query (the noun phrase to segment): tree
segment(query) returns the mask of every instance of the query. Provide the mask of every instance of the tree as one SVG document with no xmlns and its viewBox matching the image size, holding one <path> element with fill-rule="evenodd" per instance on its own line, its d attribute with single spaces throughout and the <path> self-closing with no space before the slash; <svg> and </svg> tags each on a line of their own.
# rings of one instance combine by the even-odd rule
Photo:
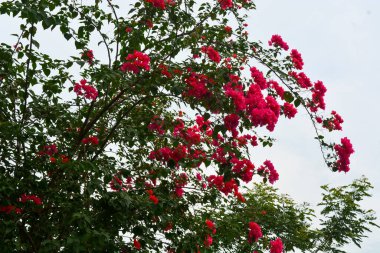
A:
<svg viewBox="0 0 380 253">
<path fill-rule="evenodd" d="M 67 0 L 18 0 L 1 2 L 0 14 L 17 17 L 23 21 L 14 46 L 1 43 L 0 52 L 0 155 L 0 201 L 1 235 L 4 252 L 128 252 L 133 251 L 206 252 L 216 250 L 224 239 L 209 217 L 221 211 L 217 204 L 231 205 L 231 211 L 245 205 L 252 196 L 243 186 L 252 182 L 253 177 L 274 183 L 280 177 L 270 160 L 256 166 L 249 156 L 249 151 L 259 145 L 272 147 L 273 139 L 270 134 L 281 116 L 293 118 L 301 107 L 307 112 L 314 127 L 323 158 L 332 171 L 349 172 L 349 157 L 354 151 L 348 138 L 342 138 L 340 145 L 325 141 L 324 132 L 342 129 L 343 118 L 334 111 L 329 115 L 324 113 L 326 88 L 321 81 L 313 82 L 301 71 L 304 64 L 300 53 L 288 46 L 279 35 L 273 35 L 268 45 L 250 40 L 245 29 L 247 25 L 245 11 L 256 7 L 250 0 L 222 0 L 200 3 L 190 0 L 135 0 L 128 10 L 120 10 L 114 2 L 97 0 L 89 5 Z M 270 221 L 247 220 L 239 234 L 244 249 L 258 247 L 257 239 L 273 253 L 282 252 L 282 239 L 260 232 Z M 40 29 L 59 31 L 63 38 L 76 50 L 76 54 L 65 59 L 57 59 L 44 53 L 37 38 Z M 334 230 L 321 231 L 325 244 L 318 244 L 321 250 L 346 243 L 350 238 L 359 244 L 363 229 L 358 229 L 336 241 Z M 98 45 L 105 49 L 99 53 L 89 46 L 96 33 L 101 40 Z M 327 220 L 326 229 L 336 229 L 336 224 Z M 114 32 L 111 38 L 104 30 L 111 27 Z M 99 60 L 102 53 L 106 55 L 106 62 Z M 331 209 L 335 204 L 327 202 Z"/>
</svg>

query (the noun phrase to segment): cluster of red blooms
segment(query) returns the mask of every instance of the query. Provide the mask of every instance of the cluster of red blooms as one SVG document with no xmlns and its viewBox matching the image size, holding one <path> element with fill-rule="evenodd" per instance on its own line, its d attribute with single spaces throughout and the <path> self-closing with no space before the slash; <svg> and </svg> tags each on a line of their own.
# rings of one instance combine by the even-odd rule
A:
<svg viewBox="0 0 380 253">
<path fill-rule="evenodd" d="M 233 166 L 233 167 L 232 171 L 238 175 L 244 182 L 249 183 L 252 179 L 254 171 L 254 166 L 252 162 L 250 160 L 246 159 L 239 160 L 237 157 L 233 157 L 230 161 Z"/>
<path fill-rule="evenodd" d="M 164 122 L 159 116 L 155 116 L 151 119 L 151 123 L 148 125 L 148 129 L 151 131 L 156 132 L 160 135 L 162 135 L 166 132 L 165 131 L 163 128 Z"/>
<path fill-rule="evenodd" d="M 279 238 L 277 238 L 277 239 L 270 242 L 270 247 L 271 245 L 270 252 L 271 253 L 282 253 L 283 251 L 283 244 L 281 239 Z"/>
<path fill-rule="evenodd" d="M 298 84 L 301 88 L 309 88 L 313 86 L 311 81 L 310 80 L 306 75 L 306 74 L 302 72 L 299 73 L 292 71 L 288 73 L 290 74 L 289 75 L 296 79 L 296 80 Z"/>
<path fill-rule="evenodd" d="M 145 2 L 151 3 L 154 7 L 159 8 L 163 10 L 166 9 L 166 5 L 170 5 L 173 6 L 177 3 L 175 1 L 171 0 L 145 0 Z"/>
<path fill-rule="evenodd" d="M 279 35 L 272 35 L 271 40 L 268 41 L 268 43 L 270 46 L 275 45 L 273 46 L 277 46 L 285 50 L 286 52 L 289 48 L 288 44 L 284 41 L 283 40 L 281 36 Z"/>
<path fill-rule="evenodd" d="M 224 120 L 224 124 L 227 130 L 231 131 L 233 137 L 237 137 L 238 135 L 238 131 L 236 130 L 237 126 L 238 128 L 239 122 L 240 117 L 238 115 L 234 114 L 230 114 L 230 115 L 225 116 Z"/>
<path fill-rule="evenodd" d="M 141 243 L 137 240 L 139 239 L 134 239 L 134 243 L 133 241 L 134 245 L 134 247 L 138 250 L 142 249 L 141 248 Z"/>
<path fill-rule="evenodd" d="M 268 86 L 268 85 L 264 76 L 263 73 L 256 68 L 254 67 L 252 67 L 250 68 L 251 76 L 256 84 L 258 84 L 262 90 L 266 89 Z"/>
<path fill-rule="evenodd" d="M 249 243 L 256 242 L 263 236 L 261 229 L 261 228 L 257 223 L 253 222 L 249 222 L 249 228 L 248 241 Z"/>
<path fill-rule="evenodd" d="M 272 184 L 279 179 L 279 175 L 277 171 L 275 169 L 271 161 L 267 160 L 266 160 L 263 165 L 258 168 L 258 170 L 259 174 L 268 175 L 269 175 L 268 178 L 269 182 Z"/>
<path fill-rule="evenodd" d="M 223 88 L 227 97 L 231 97 L 234 103 L 237 112 L 242 111 L 246 108 L 245 96 L 244 94 L 243 87 L 241 84 L 237 84 L 240 79 L 238 76 L 230 74 L 229 79 L 230 77 L 230 82 L 227 83 Z"/>
<path fill-rule="evenodd" d="M 232 28 L 229 26 L 225 26 L 224 29 L 226 33 L 232 33 Z"/>
<path fill-rule="evenodd" d="M 273 80 L 272 80 L 268 81 L 269 88 L 270 87 L 275 90 L 278 96 L 283 100 L 284 98 L 285 90 L 278 84 L 279 83 Z"/>
<path fill-rule="evenodd" d="M 85 60 L 87 60 L 87 61 L 91 66 L 93 63 L 94 57 L 93 52 L 92 50 L 88 50 L 82 53 L 82 57 L 81 58 Z"/>
<path fill-rule="evenodd" d="M 207 87 L 206 86 L 210 81 L 210 79 L 205 75 L 199 74 L 192 72 L 191 72 L 189 77 L 185 79 L 185 81 L 188 86 L 188 91 L 184 93 L 185 96 L 189 96 L 194 97 L 199 99 L 201 98 L 205 98 L 211 95 L 211 94 Z"/>
<path fill-rule="evenodd" d="M 149 66 L 150 61 L 150 57 L 148 55 L 141 52 L 135 50 L 133 54 L 128 54 L 125 58 L 126 62 L 124 62 L 120 68 L 121 71 L 125 72 L 127 71 L 132 72 L 135 74 L 139 74 L 142 69 L 148 71 L 150 70 L 150 64 Z"/>
<path fill-rule="evenodd" d="M 205 222 L 207 227 L 211 230 L 213 234 L 216 234 L 216 228 L 214 222 L 208 219 L 207 218 Z"/>
<path fill-rule="evenodd" d="M 201 49 L 202 52 L 207 54 L 207 55 L 210 59 L 210 60 L 215 62 L 218 63 L 221 61 L 221 58 L 218 52 L 211 46 L 203 46 Z"/>
<path fill-rule="evenodd" d="M 35 195 L 32 195 L 22 194 L 19 200 L 19 202 L 24 203 L 28 202 L 26 201 L 31 201 L 36 205 L 42 205 L 42 202 L 40 198 Z"/>
<path fill-rule="evenodd" d="M 42 148 L 42 150 L 38 152 L 38 155 L 41 156 L 45 155 L 52 156 L 57 153 L 58 153 L 58 149 L 56 145 L 57 144 L 53 144 L 51 145 L 47 145 Z"/>
<path fill-rule="evenodd" d="M 205 238 L 204 243 L 205 247 L 208 248 L 212 245 L 213 241 L 213 239 L 211 235 L 207 234 Z"/>
<path fill-rule="evenodd" d="M 94 100 L 97 98 L 98 94 L 98 92 L 96 88 L 91 85 L 87 84 L 87 80 L 83 79 L 78 83 L 75 83 L 74 88 L 74 92 L 79 96 L 84 96 L 85 98 Z"/>
<path fill-rule="evenodd" d="M 323 110 L 325 109 L 325 104 L 324 97 L 327 90 L 322 81 L 317 81 L 314 85 L 314 87 L 312 91 L 312 105 L 310 105 L 310 109 L 312 112 L 316 112 L 318 109 L 319 108 Z"/>
<path fill-rule="evenodd" d="M 218 0 L 219 3 L 221 7 L 221 9 L 226 10 L 228 8 L 232 8 L 233 6 L 233 1 L 231 0 Z"/>
<path fill-rule="evenodd" d="M 342 117 L 335 111 L 331 111 L 333 112 L 331 113 L 333 117 L 324 121 L 323 127 L 329 130 L 329 131 L 338 130 L 342 130 L 342 126 L 341 125 L 344 121 Z"/>
<path fill-rule="evenodd" d="M 0 212 L 2 212 L 8 214 L 12 213 L 13 211 L 16 214 L 20 214 L 22 213 L 22 209 L 17 207 L 13 205 L 8 205 L 6 206 L 0 206 Z"/>
<path fill-rule="evenodd" d="M 159 202 L 159 199 L 155 196 L 153 190 L 149 189 L 148 191 L 147 189 L 147 192 L 149 196 L 150 201 L 152 201 L 156 206 Z"/>
<path fill-rule="evenodd" d="M 148 158 L 153 160 L 154 159 L 158 161 L 162 161 L 167 162 L 171 160 L 172 160 L 177 163 L 182 159 L 184 159 L 187 155 L 188 151 L 185 145 L 178 145 L 178 146 L 172 149 L 173 148 L 165 147 L 159 149 L 159 150 L 151 152 Z"/>
<path fill-rule="evenodd" d="M 297 111 L 297 109 L 293 106 L 294 105 L 287 102 L 285 102 L 283 108 L 283 110 L 285 117 L 292 118 L 296 115 Z"/>
<path fill-rule="evenodd" d="M 42 148 L 42 150 L 37 153 L 39 155 L 37 156 L 42 156 L 46 155 L 50 157 L 50 159 L 49 157 L 51 163 L 56 163 L 58 158 L 54 157 L 58 152 L 58 149 L 55 143 L 51 145 L 47 145 Z M 60 154 L 59 157 L 61 163 L 68 163 L 69 161 L 69 157 L 65 156 L 67 155 Z"/>
<path fill-rule="evenodd" d="M 336 166 L 339 172 L 344 171 L 344 172 L 348 172 L 350 169 L 349 164 L 350 166 L 350 161 L 349 159 L 352 153 L 353 155 L 354 151 L 354 150 L 352 145 L 350 141 L 347 137 L 341 139 L 341 145 L 336 144 L 334 147 L 335 151 L 336 151 L 339 158 L 336 163 Z"/>
<path fill-rule="evenodd" d="M 291 52 L 290 56 L 294 65 L 296 69 L 302 70 L 303 66 L 304 65 L 303 60 L 300 53 L 295 49 L 292 49 Z"/>
<path fill-rule="evenodd" d="M 161 74 L 167 77 L 168 78 L 172 78 L 172 74 L 168 71 L 168 67 L 166 65 L 162 64 L 161 63 L 158 67 L 160 70 L 161 68 Z"/>
<path fill-rule="evenodd" d="M 97 145 L 99 144 L 99 140 L 98 137 L 94 136 L 90 136 L 86 138 L 84 138 L 82 139 L 82 143 L 85 144 Z"/>
<path fill-rule="evenodd" d="M 26 202 L 31 201 L 36 205 L 42 205 L 42 201 L 41 200 L 38 196 L 34 195 L 28 195 L 24 193 L 21 196 L 17 201 L 20 203 L 28 203 Z M 13 212 L 16 214 L 21 214 L 22 212 L 22 208 L 17 207 L 13 205 L 8 205 L 6 206 L 0 206 L 0 212 L 5 212 L 3 213 L 9 214 Z"/>
</svg>

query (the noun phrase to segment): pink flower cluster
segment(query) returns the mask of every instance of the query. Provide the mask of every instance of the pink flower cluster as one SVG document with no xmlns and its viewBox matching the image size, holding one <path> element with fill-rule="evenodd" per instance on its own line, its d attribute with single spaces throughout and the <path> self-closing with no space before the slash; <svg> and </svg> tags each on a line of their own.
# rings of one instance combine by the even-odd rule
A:
<svg viewBox="0 0 380 253">
<path fill-rule="evenodd" d="M 248 239 L 249 243 L 256 242 L 263 236 L 261 229 L 261 228 L 257 223 L 253 222 L 249 222 L 249 230 Z"/>
<path fill-rule="evenodd" d="M 31 201 L 36 205 L 42 205 L 42 199 L 35 195 L 28 195 L 24 193 L 21 196 L 18 200 L 17 198 L 17 202 L 21 203 L 25 203 L 24 204 Z M 3 213 L 9 214 L 13 212 L 16 214 L 21 214 L 23 210 L 20 208 L 13 205 L 9 205 L 5 206 L 0 206 L 0 212 L 5 212 Z"/>
<path fill-rule="evenodd" d="M 229 180 L 231 181 L 224 181 L 224 176 L 222 175 L 211 175 L 207 178 L 208 184 L 209 182 L 209 187 L 211 187 L 215 186 L 219 191 L 225 193 L 223 194 L 227 195 L 233 191 L 238 191 L 238 186 L 235 180 L 233 179 Z"/>
<path fill-rule="evenodd" d="M 350 169 L 349 164 L 350 166 L 350 157 L 354 152 L 353 146 L 352 145 L 350 141 L 347 137 L 341 139 L 341 145 L 336 144 L 334 147 L 335 151 L 336 151 L 339 158 L 336 163 L 336 166 L 339 172 L 344 171 L 344 172 L 348 172 Z"/>
<path fill-rule="evenodd" d="M 324 97 L 327 90 L 322 81 L 317 81 L 314 85 L 312 96 L 312 106 L 311 104 L 310 109 L 312 112 L 316 112 L 318 109 L 319 108 L 323 110 L 325 109 L 325 104 Z"/>
<path fill-rule="evenodd" d="M 187 96 L 191 96 L 200 99 L 200 98 L 204 98 L 210 96 L 211 94 L 207 87 L 206 86 L 209 81 L 208 77 L 204 75 L 191 72 L 191 73 L 189 77 L 185 79 L 186 85 L 187 83 L 189 90 L 183 95 Z"/>
<path fill-rule="evenodd" d="M 242 159 L 240 161 L 237 157 L 233 157 L 230 161 L 233 166 L 232 171 L 238 175 L 244 182 L 249 183 L 252 179 L 254 170 L 254 166 L 252 162 L 251 161 L 247 159 Z"/>
<path fill-rule="evenodd" d="M 277 240 L 270 241 L 270 247 L 271 245 L 270 252 L 271 253 L 282 253 L 283 251 L 283 244 L 281 239 L 279 238 L 275 239 Z"/>
<path fill-rule="evenodd" d="M 279 35 L 272 35 L 271 40 L 268 41 L 268 43 L 270 46 L 275 45 L 273 46 L 277 46 L 285 50 L 286 52 L 289 48 L 288 44 L 284 41 L 283 40 L 281 36 Z"/>
<path fill-rule="evenodd" d="M 342 117 L 335 111 L 331 111 L 333 112 L 331 113 L 333 117 L 324 121 L 323 127 L 329 130 L 329 131 L 338 130 L 342 130 L 342 126 L 341 125 L 344 121 Z"/>
<path fill-rule="evenodd" d="M 13 211 L 16 214 L 20 214 L 22 213 L 22 209 L 17 207 L 13 205 L 8 205 L 6 206 L 0 206 L 0 212 L 2 212 L 8 214 L 12 213 Z"/>
<path fill-rule="evenodd" d="M 264 99 L 260 86 L 252 84 L 249 88 L 245 98 L 246 104 L 246 110 L 250 117 L 251 122 L 255 127 L 260 126 L 266 126 L 269 131 L 273 131 L 276 124 L 278 120 L 280 113 L 280 106 L 277 102 L 272 96 L 268 96 Z"/>
<path fill-rule="evenodd" d="M 82 143 L 84 144 L 88 144 L 97 145 L 99 144 L 99 140 L 98 137 L 94 136 L 90 136 L 87 138 L 82 139 Z"/>
<path fill-rule="evenodd" d="M 242 85 L 236 83 L 235 85 L 233 82 L 228 82 L 223 88 L 227 97 L 231 97 L 233 101 L 237 112 L 242 111 L 246 108 L 246 103 Z"/>
<path fill-rule="evenodd" d="M 302 70 L 304 64 L 303 61 L 301 54 L 295 49 L 293 49 L 292 51 L 291 49 L 291 53 L 290 56 L 294 65 L 296 69 Z"/>
<path fill-rule="evenodd" d="M 96 88 L 91 85 L 87 84 L 87 80 L 83 79 L 78 83 L 75 83 L 74 88 L 74 92 L 79 96 L 84 96 L 85 98 L 94 100 L 97 98 L 98 94 L 98 92 Z"/>
<path fill-rule="evenodd" d="M 284 96 L 285 92 L 283 88 L 284 87 L 282 87 L 278 84 L 279 83 L 273 80 L 269 80 L 271 81 L 268 81 L 268 85 L 275 90 L 278 96 L 280 96 L 281 99 L 284 99 Z"/>
<path fill-rule="evenodd" d="M 163 10 L 166 8 L 165 1 L 166 0 L 144 0 L 147 2 L 153 4 L 154 7 L 159 8 Z"/>
<path fill-rule="evenodd" d="M 229 114 L 231 115 L 227 115 L 224 119 L 224 124 L 227 130 L 231 131 L 233 136 L 236 137 L 238 135 L 238 131 L 236 130 L 237 126 L 238 128 L 239 122 L 240 117 L 238 115 L 234 114 Z"/>
<path fill-rule="evenodd" d="M 285 102 L 283 108 L 283 112 L 285 116 L 285 117 L 292 118 L 296 115 L 297 111 L 297 109 L 293 106 L 294 105 L 287 102 Z"/>
<path fill-rule="evenodd" d="M 207 235 L 206 236 L 204 242 L 205 247 L 208 248 L 212 245 L 213 241 L 213 239 L 209 234 Z"/>
<path fill-rule="evenodd" d="M 201 49 L 202 52 L 207 54 L 207 55 L 210 59 L 210 60 L 215 62 L 218 63 L 221 61 L 221 58 L 218 52 L 211 46 L 203 46 Z"/>
<path fill-rule="evenodd" d="M 88 50 L 82 53 L 82 59 L 87 60 L 87 62 L 91 65 L 93 64 L 94 54 L 93 56 L 93 52 L 92 50 Z"/>
<path fill-rule="evenodd" d="M 214 235 L 216 232 L 216 230 L 214 222 L 208 219 L 206 219 L 205 223 L 209 230 L 210 229 Z"/>
<path fill-rule="evenodd" d="M 150 57 L 142 52 L 138 51 L 135 50 L 133 54 L 128 54 L 126 58 L 125 57 L 126 62 L 124 62 L 120 68 L 121 71 L 125 72 L 127 71 L 132 72 L 135 74 L 139 74 L 142 69 L 148 71 L 150 70 Z"/>
<path fill-rule="evenodd" d="M 42 150 L 38 152 L 38 155 L 41 156 L 45 155 L 52 156 L 57 153 L 58 153 L 58 149 L 56 145 L 57 144 L 53 144 L 51 145 L 47 145 L 42 148 Z"/>
<path fill-rule="evenodd" d="M 269 175 L 268 178 L 269 182 L 272 184 L 279 179 L 279 175 L 277 171 L 275 170 L 274 166 L 271 161 L 267 160 L 266 160 L 263 165 L 258 168 L 259 175 L 260 174 Z"/>
<path fill-rule="evenodd" d="M 220 5 L 222 10 L 226 10 L 228 8 L 232 8 L 233 6 L 233 1 L 231 0 L 218 0 L 218 1 Z"/>
<path fill-rule="evenodd" d="M 166 132 L 165 131 L 163 128 L 164 122 L 160 117 L 156 115 L 151 119 L 151 123 L 148 125 L 148 129 L 151 131 L 156 132 L 160 135 L 162 135 Z"/>
<path fill-rule="evenodd" d="M 174 148 L 164 147 L 156 151 L 152 151 L 149 156 L 148 158 L 154 160 L 168 162 L 172 160 L 177 163 L 181 160 L 187 157 L 188 150 L 187 150 L 186 146 L 182 145 L 178 145 L 178 146 Z"/>
<path fill-rule="evenodd" d="M 301 88 L 309 88 L 313 86 L 311 81 L 310 80 L 306 75 L 306 74 L 302 72 L 298 73 L 292 71 L 288 73 L 290 74 L 289 75 L 296 79 L 296 80 L 298 84 Z"/>
<path fill-rule="evenodd" d="M 42 205 L 42 202 L 40 198 L 35 195 L 32 195 L 22 194 L 19 200 L 19 202 L 24 203 L 28 202 L 26 201 L 31 201 L 36 205 Z"/>
<path fill-rule="evenodd" d="M 251 77 L 254 79 L 255 83 L 259 85 L 262 90 L 267 88 L 268 86 L 268 85 L 264 76 L 263 73 L 256 68 L 254 67 L 250 67 Z"/>
</svg>

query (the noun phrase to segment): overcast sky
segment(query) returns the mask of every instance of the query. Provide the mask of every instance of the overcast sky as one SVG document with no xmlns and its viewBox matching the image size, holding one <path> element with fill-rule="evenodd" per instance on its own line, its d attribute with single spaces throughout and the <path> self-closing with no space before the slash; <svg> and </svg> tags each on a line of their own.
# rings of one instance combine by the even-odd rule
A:
<svg viewBox="0 0 380 253">
<path fill-rule="evenodd" d="M 367 176 L 375 187 L 372 198 L 364 203 L 365 207 L 375 209 L 380 216 L 380 137 L 379 133 L 380 123 L 380 107 L 377 103 L 380 99 L 380 85 L 376 74 L 380 73 L 380 65 L 378 48 L 380 39 L 380 0 L 321 0 L 317 1 L 299 0 L 256 0 L 257 10 L 250 13 L 248 32 L 252 39 L 266 41 L 274 34 L 280 34 L 291 48 L 296 48 L 302 55 L 305 63 L 304 70 L 314 81 L 322 79 L 328 90 L 326 101 L 328 111 L 337 110 L 344 118 L 343 132 L 337 134 L 338 138 L 348 136 L 352 141 L 356 152 L 352 158 L 351 172 L 347 173 L 332 173 L 323 162 L 317 142 L 313 139 L 314 135 L 312 126 L 305 112 L 300 111 L 295 120 L 281 120 L 277 126 L 274 135 L 278 140 L 273 148 L 253 155 L 260 159 L 268 158 L 273 161 L 280 174 L 280 179 L 277 185 L 283 193 L 287 193 L 299 202 L 305 201 L 315 204 L 320 200 L 321 192 L 319 186 L 325 184 L 340 185 L 347 184 L 363 175 Z M 60 42 L 49 32 L 40 33 L 41 46 L 56 57 L 65 57 L 72 48 L 68 45 Z M 346 249 L 350 253 L 364 252 L 369 253 L 379 253 L 380 230 L 376 229 L 364 242 L 361 250 L 352 244 Z M 9 34 L 17 32 L 18 22 L 3 16 L 0 19 L 0 42 L 12 43 L 16 39 Z"/>
<path fill-rule="evenodd" d="M 290 47 L 298 49 L 302 54 L 305 64 L 305 72 L 314 80 L 323 80 L 328 90 L 326 98 L 327 111 L 336 110 L 344 117 L 343 133 L 339 133 L 341 137 L 347 136 L 351 139 L 356 151 L 352 158 L 351 171 L 346 174 L 330 172 L 323 163 L 317 143 L 312 139 L 313 131 L 311 124 L 307 122 L 307 114 L 299 114 L 296 120 L 282 120 L 276 129 L 277 143 L 271 152 L 271 158 L 280 170 L 280 180 L 278 185 L 282 191 L 289 193 L 295 200 L 316 203 L 320 198 L 321 191 L 317 188 L 323 184 L 341 185 L 349 183 L 362 175 L 367 176 L 375 187 L 372 198 L 364 203 L 365 207 L 375 209 L 380 216 L 380 137 L 379 133 L 380 123 L 380 108 L 378 104 L 380 91 L 380 81 L 376 78 L 380 71 L 380 55 L 378 50 L 380 38 L 380 1 L 370 0 L 321 0 L 317 1 L 297 0 L 256 0 L 257 10 L 250 15 L 249 30 L 252 37 L 266 42 L 272 34 L 280 34 L 288 43 Z M 379 253 L 380 230 L 376 229 L 364 242 L 361 250 L 353 245 L 347 248 L 348 252 Z"/>
</svg>

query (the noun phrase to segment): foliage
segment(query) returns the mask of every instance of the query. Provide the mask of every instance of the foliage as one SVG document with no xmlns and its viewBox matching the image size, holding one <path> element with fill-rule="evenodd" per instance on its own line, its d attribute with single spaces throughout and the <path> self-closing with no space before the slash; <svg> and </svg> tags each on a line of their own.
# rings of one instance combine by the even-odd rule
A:
<svg viewBox="0 0 380 253">
<path fill-rule="evenodd" d="M 222 202 L 233 209 L 247 207 L 252 196 L 242 191 L 243 185 L 251 183 L 254 177 L 273 184 L 280 175 L 268 159 L 260 166 L 250 159 L 250 151 L 257 146 L 273 146 L 272 134 L 279 117 L 293 118 L 301 106 L 311 118 L 325 162 L 334 171 L 349 171 L 350 156 L 354 151 L 348 138 L 342 138 L 340 144 L 327 143 L 324 136 L 326 131 L 341 130 L 342 118 L 334 111 L 329 115 L 324 113 L 326 88 L 321 81 L 313 82 L 301 71 L 304 64 L 300 53 L 294 48 L 288 55 L 288 46 L 278 34 L 270 38 L 269 45 L 249 40 L 245 11 L 255 9 L 254 3 L 246 0 L 221 0 L 198 3 L 193 0 L 133 0 L 129 9 L 120 9 L 114 2 L 97 0 L 89 5 L 73 0 L 15 0 L 0 2 L 0 13 L 23 20 L 14 45 L 0 44 L 0 228 L 2 241 L 1 250 L 5 252 L 160 252 L 164 250 L 171 252 L 210 252 L 221 246 L 229 248 L 235 224 L 221 220 L 221 226 L 229 227 L 232 233 L 227 237 L 220 230 L 215 233 L 206 226 L 204 219 L 221 210 L 218 206 Z M 327 201 L 326 219 L 322 250 L 333 245 L 341 246 L 351 239 L 358 244 L 367 225 L 347 222 L 353 229 L 342 237 L 335 238 L 336 227 L 334 212 L 340 217 L 340 210 Z M 282 252 L 281 238 L 268 242 L 271 221 L 253 217 L 248 221 L 250 245 L 240 230 L 238 239 L 245 249 L 265 245 L 273 253 Z M 61 36 L 75 54 L 61 60 L 44 53 L 44 41 L 38 41 L 40 30 L 50 30 Z M 297 237 L 284 248 L 308 248 L 309 238 Z M 293 220 L 294 227 L 307 228 L 302 217 L 283 216 Z M 361 209 L 354 204 L 341 212 L 360 213 Z M 101 39 L 97 46 L 104 48 L 103 53 L 90 46 L 97 37 Z M 273 231 L 288 240 L 285 230 Z M 289 200 L 289 208 L 295 214 L 293 203 Z M 104 31 L 113 29 L 113 37 Z"/>
</svg>

